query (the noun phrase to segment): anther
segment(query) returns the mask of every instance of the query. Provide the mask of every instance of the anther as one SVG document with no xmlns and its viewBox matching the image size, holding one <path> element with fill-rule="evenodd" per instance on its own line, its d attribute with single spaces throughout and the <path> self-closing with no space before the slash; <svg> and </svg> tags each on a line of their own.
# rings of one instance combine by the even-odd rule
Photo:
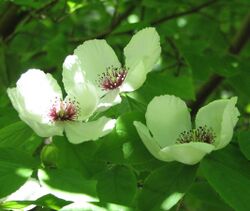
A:
<svg viewBox="0 0 250 211">
<path fill-rule="evenodd" d="M 181 132 L 176 142 L 176 143 L 183 144 L 181 143 L 199 142 L 211 144 L 213 144 L 216 137 L 212 129 L 213 128 L 209 128 L 205 125 L 206 126 L 201 126 L 195 129 L 187 131 L 183 131 L 182 134 Z"/>
<path fill-rule="evenodd" d="M 97 82 L 100 88 L 102 88 L 102 90 L 112 90 L 118 88 L 122 84 L 125 79 L 127 75 L 127 68 L 123 67 L 117 68 L 118 67 L 109 66 L 111 67 L 107 67 L 105 72 L 99 75 L 98 74 L 98 78 Z"/>
<path fill-rule="evenodd" d="M 56 98 L 55 102 L 52 105 L 49 111 L 49 113 L 48 115 L 51 121 L 51 122 L 60 121 L 73 121 L 77 119 L 79 112 L 79 107 L 74 99 L 73 102 L 70 98 L 66 101 Z"/>
</svg>

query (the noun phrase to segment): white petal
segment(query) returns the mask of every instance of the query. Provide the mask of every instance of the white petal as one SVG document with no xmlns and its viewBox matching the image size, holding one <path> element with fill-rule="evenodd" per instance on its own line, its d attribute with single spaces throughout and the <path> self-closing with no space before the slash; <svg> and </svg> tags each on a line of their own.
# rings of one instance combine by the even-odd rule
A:
<svg viewBox="0 0 250 211">
<path fill-rule="evenodd" d="M 112 66 L 116 67 L 120 67 L 120 63 L 115 53 L 111 47 L 109 46 L 105 40 L 98 40 L 94 39 L 96 40 L 90 40 L 85 42 L 81 45 L 76 48 L 74 52 L 75 55 L 79 58 L 81 66 L 81 68 L 86 74 L 86 78 L 92 82 L 93 83 L 97 84 L 95 80 L 98 80 L 98 75 L 106 71 L 106 68 Z"/>
<path fill-rule="evenodd" d="M 39 136 L 44 137 L 48 137 L 56 135 L 62 135 L 63 129 L 60 125 L 57 125 L 50 122 L 48 114 L 49 112 L 49 106 L 51 106 L 52 97 L 56 96 L 56 90 L 59 92 L 61 90 L 57 84 L 53 84 L 55 88 L 51 88 L 54 93 L 47 93 L 48 99 L 45 99 L 45 94 L 41 90 L 44 86 L 46 92 L 47 84 L 43 81 L 41 83 L 42 87 L 38 90 L 36 96 L 36 91 L 38 88 L 35 84 L 29 88 L 29 84 L 24 84 L 27 83 L 31 80 L 37 81 L 37 78 L 32 77 L 31 78 L 32 74 L 36 75 L 38 71 L 38 76 L 42 75 L 41 80 L 48 77 L 48 84 L 53 83 L 53 79 L 50 75 L 46 75 L 43 73 L 39 74 L 42 71 L 37 70 L 31 70 L 26 73 L 22 75 L 18 82 L 18 88 L 12 88 L 7 90 L 8 95 L 14 107 L 17 111 L 20 118 L 34 130 Z M 61 97 L 61 93 L 59 93 L 58 93 L 57 98 Z M 39 96 L 46 102 L 41 102 Z M 38 104 L 40 101 L 41 105 Z M 33 82 L 30 83 L 33 84 Z M 38 108 L 35 107 L 38 106 Z"/>
<path fill-rule="evenodd" d="M 133 71 L 137 65 L 141 62 L 144 64 L 146 73 L 152 70 L 154 64 L 158 61 L 160 54 L 161 50 L 160 43 L 160 38 L 158 34 L 154 28 L 150 27 L 142 30 L 141 30 L 134 35 L 124 50 L 124 54 L 126 58 L 125 64 L 130 70 L 128 71 Z"/>
<path fill-rule="evenodd" d="M 83 71 L 81 71 L 80 63 L 77 57 L 78 56 L 71 55 L 67 57 L 66 58 L 63 65 L 63 81 L 65 89 L 68 94 L 68 98 L 75 100 L 79 103 L 79 109 L 80 107 L 78 119 L 80 120 L 84 120 L 91 116 L 95 110 L 96 110 L 99 99 L 97 91 L 95 86 L 86 80 Z"/>
<path fill-rule="evenodd" d="M 81 84 L 85 83 L 85 77 L 84 73 L 81 69 L 81 65 L 79 60 L 77 56 L 73 55 L 70 55 L 66 57 L 63 64 L 63 71 L 62 73 L 64 86 L 67 93 L 73 92 L 72 91 L 73 88 L 74 90 L 75 84 Z"/>
<path fill-rule="evenodd" d="M 216 136 L 214 146 L 215 144 L 217 150 L 225 146 L 229 143 L 231 139 L 233 134 L 233 130 L 235 125 L 238 120 L 239 112 L 237 108 L 235 106 L 237 100 L 238 99 L 234 97 L 229 100 L 227 99 L 218 100 L 214 101 L 203 107 L 199 110 L 196 116 L 196 127 L 202 126 L 206 125 L 207 127 L 212 128 Z"/>
<path fill-rule="evenodd" d="M 135 121 L 133 123 L 136 128 L 139 135 L 142 141 L 151 154 L 156 158 L 160 160 L 167 161 L 171 161 L 171 158 L 164 155 L 162 156 L 159 155 L 161 149 L 159 145 L 155 139 L 151 136 L 149 131 L 147 127 L 143 124 L 141 122 Z"/>
<path fill-rule="evenodd" d="M 143 61 L 139 62 L 137 66 L 133 69 L 133 71 L 128 70 L 128 73 L 125 79 L 125 80 L 121 86 L 121 88 L 120 88 L 122 92 L 129 92 L 133 91 L 137 89 L 141 86 L 142 86 L 146 79 L 147 71 L 146 73 L 145 68 L 143 62 L 141 62 Z"/>
<path fill-rule="evenodd" d="M 101 98 L 99 105 L 98 103 L 98 108 L 97 112 L 99 112 L 104 111 L 112 106 L 113 106 L 120 103 L 121 102 L 121 98 L 119 94 L 120 90 L 119 89 L 115 89 L 106 93 L 103 98 Z"/>
<path fill-rule="evenodd" d="M 116 120 L 105 117 L 102 117 L 98 119 L 99 120 L 84 123 L 82 122 L 65 122 L 65 129 L 66 135 L 70 143 L 77 144 L 84 142 L 92 140 L 96 140 L 101 137 L 106 135 L 112 131 L 115 126 L 115 124 Z"/>
<path fill-rule="evenodd" d="M 236 97 L 232 98 L 231 98 L 229 102 L 224 111 L 221 126 L 221 137 L 220 141 L 216 147 L 216 150 L 220 149 L 226 146 L 231 140 L 233 135 L 233 131 L 236 124 L 239 118 L 240 114 L 238 110 L 235 106 L 237 99 Z"/>
<path fill-rule="evenodd" d="M 62 136 L 63 134 L 63 127 L 61 124 L 51 123 L 43 123 L 36 121 L 33 119 L 28 118 L 28 116 L 25 116 L 19 115 L 20 119 L 22 120 L 31 127 L 38 136 L 43 137 L 50 137 L 58 135 L 58 136 Z"/>
<path fill-rule="evenodd" d="M 167 155 L 172 158 L 172 159 L 185 164 L 193 165 L 197 163 L 207 154 L 211 152 L 215 148 L 214 145 L 205 143 L 195 142 L 190 142 L 192 143 L 177 144 L 170 146 L 167 147 L 161 150 L 160 155 L 164 154 Z"/>
<path fill-rule="evenodd" d="M 167 146 L 175 143 L 177 139 L 181 132 L 191 130 L 191 123 L 190 114 L 186 105 L 184 101 L 177 97 L 169 95 L 164 95 L 162 96 L 156 97 L 149 103 L 145 117 L 146 117 L 146 122 L 149 129 L 152 133 L 155 140 L 158 141 L 159 145 L 163 148 Z"/>
<path fill-rule="evenodd" d="M 34 114 L 29 114 L 29 113 L 26 109 L 23 97 L 19 95 L 17 88 L 8 88 L 7 91 L 8 97 L 9 97 L 12 104 L 15 109 L 18 113 L 23 115 L 26 116 L 30 116 L 28 115 L 32 116 Z M 41 119 L 39 115 L 37 119 L 39 120 Z M 38 115 L 34 115 L 34 120 L 37 116 Z"/>
<path fill-rule="evenodd" d="M 61 90 L 55 79 L 49 74 L 45 74 L 43 71 L 36 69 L 29 69 L 26 73 L 22 74 L 20 78 L 17 82 L 17 92 L 19 97 L 17 100 L 23 102 L 24 110 L 29 114 L 35 117 L 36 116 L 41 119 L 41 122 L 46 123 L 48 122 L 48 113 L 51 106 L 56 98 L 62 98 Z M 27 114 L 19 113 L 23 116 Z"/>
</svg>

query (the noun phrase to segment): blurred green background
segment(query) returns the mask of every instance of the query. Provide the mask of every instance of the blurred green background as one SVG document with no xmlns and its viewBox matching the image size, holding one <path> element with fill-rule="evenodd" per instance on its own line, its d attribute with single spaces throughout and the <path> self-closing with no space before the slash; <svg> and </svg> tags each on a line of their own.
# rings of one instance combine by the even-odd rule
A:
<svg viewBox="0 0 250 211">
<path fill-rule="evenodd" d="M 0 49 L 0 68 L 1 108 L 9 102 L 5 98 L 5 88 L 15 84 L 21 73 L 30 68 L 38 68 L 51 73 L 60 80 L 61 75 L 62 63 L 66 55 L 72 54 L 77 45 L 88 39 L 99 38 L 105 38 L 120 57 L 132 34 L 143 27 L 155 26 L 161 37 L 162 55 L 158 64 L 157 69 L 163 73 L 159 76 L 149 76 L 148 82 L 150 87 L 154 87 L 156 93 L 174 93 L 187 100 L 195 100 L 197 95 L 201 98 L 193 106 L 195 111 L 211 95 L 218 97 L 229 97 L 233 95 L 239 96 L 240 104 L 245 113 L 250 110 L 249 105 L 250 82 L 249 71 L 249 45 L 246 41 L 249 37 L 249 8 L 250 4 L 248 0 L 212 0 L 208 1 L 174 0 L 136 0 L 132 1 L 126 0 L 69 0 L 15 0 L 11 1 L 1 1 L 0 8 L 0 34 L 1 38 Z M 205 83 L 208 83 L 208 90 L 199 90 Z M 209 82 L 210 77 L 215 74 L 219 74 Z M 152 96 L 146 96 L 148 102 Z"/>
<path fill-rule="evenodd" d="M 166 94 L 174 94 L 186 100 L 192 110 L 193 114 L 206 102 L 219 98 L 228 98 L 232 96 L 238 96 L 238 106 L 241 113 L 241 118 L 237 126 L 238 131 L 249 129 L 250 116 L 250 45 L 248 41 L 250 36 L 250 0 L 119 0 L 18 0 L 6 1 L 1 0 L 0 5 L 0 129 L 0 138 L 7 138 L 5 127 L 19 121 L 18 115 L 12 107 L 6 93 L 6 87 L 14 86 L 21 74 L 30 68 L 37 68 L 50 73 L 62 84 L 61 79 L 62 64 L 66 56 L 73 53 L 74 49 L 80 44 L 89 39 L 106 39 L 116 52 L 120 60 L 124 62 L 123 49 L 136 31 L 148 26 L 155 27 L 161 38 L 162 55 L 153 72 L 149 74 L 145 83 L 138 91 L 124 95 L 123 103 L 109 110 L 106 115 L 119 117 L 122 113 L 134 111 L 145 112 L 146 106 L 155 95 Z M 192 193 L 188 197 L 184 207 L 176 209 L 193 210 L 232 210 L 218 198 L 214 197 L 214 192 L 208 184 L 197 183 L 192 188 Z M 25 150 L 34 153 L 42 149 L 37 146 L 42 142 L 37 141 L 35 145 L 30 139 L 24 145 Z M 112 144 L 108 142 L 102 148 L 106 160 L 116 162 L 117 156 L 104 151 Z M 15 125 L 9 131 L 18 132 L 17 128 L 24 127 Z M 139 178 L 145 178 L 148 173 L 139 173 Z M 206 203 L 206 199 L 213 201 L 212 205 Z M 8 135 L 9 140 L 14 138 Z"/>
</svg>

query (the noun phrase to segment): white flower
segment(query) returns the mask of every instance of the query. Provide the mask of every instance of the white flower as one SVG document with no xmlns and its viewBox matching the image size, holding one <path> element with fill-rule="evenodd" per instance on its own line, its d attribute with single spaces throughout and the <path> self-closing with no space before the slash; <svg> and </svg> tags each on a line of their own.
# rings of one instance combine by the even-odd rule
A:
<svg viewBox="0 0 250 211">
<path fill-rule="evenodd" d="M 226 146 L 230 141 L 233 135 L 233 130 L 238 120 L 239 112 L 235 105 L 237 101 L 236 97 L 229 99 L 216 100 L 201 108 L 196 115 L 195 124 L 196 128 L 192 129 L 190 114 L 186 105 L 180 98 L 168 95 L 156 97 L 148 104 L 146 115 L 145 114 L 147 127 L 140 122 L 135 121 L 134 124 L 143 142 L 152 155 L 158 159 L 164 161 L 173 161 L 175 160 L 187 164 L 196 164 L 207 154 L 214 150 L 220 149 Z"/>
<path fill-rule="evenodd" d="M 85 81 L 83 73 L 73 66 L 70 70 L 64 69 L 63 72 L 63 79 L 65 90 L 67 94 L 66 98 L 63 101 L 62 91 L 54 78 L 50 74 L 46 74 L 42 71 L 37 69 L 31 69 L 21 75 L 20 79 L 18 80 L 15 88 L 9 88 L 7 91 L 9 97 L 14 107 L 17 111 L 21 119 L 25 122 L 41 137 L 48 137 L 57 135 L 62 136 L 64 130 L 70 142 L 75 144 L 90 140 L 94 140 L 109 133 L 115 125 L 115 120 L 104 117 L 102 117 L 95 121 L 87 122 L 88 118 L 96 111 L 99 100 L 99 98 L 93 85 Z"/>
<path fill-rule="evenodd" d="M 105 40 L 90 40 L 85 42 L 76 48 L 73 55 L 69 55 L 65 60 L 64 65 L 64 69 L 70 69 L 74 68 L 82 71 L 87 81 L 92 84 L 101 99 L 98 105 L 99 110 L 103 110 L 113 105 L 121 102 L 121 99 L 119 95 L 120 92 L 125 92 L 132 91 L 139 88 L 145 82 L 147 73 L 152 70 L 153 67 L 159 58 L 161 50 L 160 45 L 160 39 L 158 34 L 154 28 L 145 28 L 134 35 L 124 50 L 125 62 L 124 66 L 122 66 L 112 48 L 107 43 Z"/>
</svg>

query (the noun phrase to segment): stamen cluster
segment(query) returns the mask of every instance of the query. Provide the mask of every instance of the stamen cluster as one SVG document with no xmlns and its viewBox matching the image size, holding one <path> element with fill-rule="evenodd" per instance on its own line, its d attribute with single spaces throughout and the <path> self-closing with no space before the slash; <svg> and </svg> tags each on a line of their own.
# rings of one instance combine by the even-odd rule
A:
<svg viewBox="0 0 250 211">
<path fill-rule="evenodd" d="M 205 125 L 206 126 L 201 126 L 195 129 L 187 131 L 182 132 L 179 136 L 176 142 L 177 143 L 181 143 L 179 144 L 185 143 L 196 142 L 200 142 L 204 143 L 213 144 L 216 136 L 215 135 L 212 129 L 213 128 L 209 128 Z"/>
<path fill-rule="evenodd" d="M 116 67 L 110 66 L 112 67 L 108 67 L 105 72 L 99 75 L 98 74 L 98 78 L 97 82 L 99 86 L 103 90 L 107 91 L 108 90 L 112 90 L 117 88 L 122 84 L 125 79 L 127 75 L 127 68 L 123 67 L 118 68 Z"/>
<path fill-rule="evenodd" d="M 49 112 L 49 116 L 50 120 L 54 122 L 57 121 L 72 121 L 76 120 L 78 116 L 79 108 L 78 102 L 74 100 L 68 99 L 65 101 L 64 101 L 61 99 L 56 98 L 55 102 L 53 103 L 51 108 Z"/>
</svg>

